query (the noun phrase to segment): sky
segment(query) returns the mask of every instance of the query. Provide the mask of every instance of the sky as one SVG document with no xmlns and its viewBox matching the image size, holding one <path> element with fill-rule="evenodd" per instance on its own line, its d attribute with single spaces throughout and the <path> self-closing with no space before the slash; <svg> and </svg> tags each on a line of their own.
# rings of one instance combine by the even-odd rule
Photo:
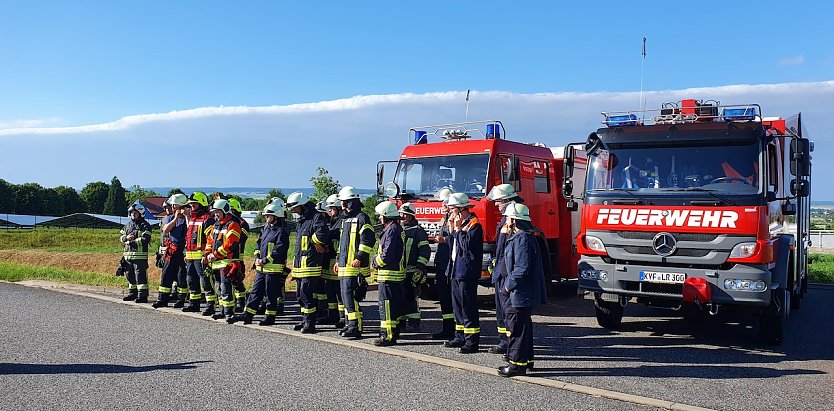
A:
<svg viewBox="0 0 834 411">
<path fill-rule="evenodd" d="M 45 186 L 70 185 L 79 188 L 88 182 L 119 176 L 125 186 L 306 186 L 318 166 L 324 166 L 343 183 L 372 188 L 376 161 L 398 157 L 410 126 L 459 121 L 464 118 L 466 90 L 472 89 L 469 117 L 503 119 L 510 138 L 541 141 L 553 146 L 581 140 L 599 125 L 600 111 L 636 109 L 640 103 L 641 76 L 647 108 L 681 98 L 718 98 L 724 103 L 761 103 L 765 114 L 787 116 L 801 111 L 816 147 L 815 160 L 834 154 L 825 123 L 834 104 L 834 50 L 830 25 L 834 2 L 728 2 L 704 7 L 683 2 L 492 2 L 488 1 L 362 2 L 185 1 L 109 2 L 0 1 L 0 178 L 14 183 L 37 182 Z M 812 184 L 815 200 L 834 200 L 834 185 Z M 834 167 L 817 160 L 815 175 L 831 175 Z M 642 59 L 642 38 L 647 37 L 646 59 Z"/>
</svg>

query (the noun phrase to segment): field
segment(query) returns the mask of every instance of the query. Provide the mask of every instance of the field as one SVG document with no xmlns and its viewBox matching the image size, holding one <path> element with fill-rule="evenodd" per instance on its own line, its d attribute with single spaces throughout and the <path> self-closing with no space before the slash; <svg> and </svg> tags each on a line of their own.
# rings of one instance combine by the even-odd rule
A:
<svg viewBox="0 0 834 411">
<path fill-rule="evenodd" d="M 38 228 L 33 230 L 0 230 L 0 280 L 15 281 L 34 279 L 61 281 L 87 285 L 126 285 L 126 279 L 114 277 L 114 272 L 121 257 L 121 248 L 118 240 L 119 230 Z M 834 284 L 834 254 L 811 254 L 809 273 L 809 282 Z M 250 286 L 255 277 L 248 269 L 253 262 L 253 253 L 257 237 L 254 233 L 247 242 L 243 257 L 248 271 L 245 283 Z M 162 270 L 153 266 L 154 258 L 150 257 L 149 279 L 151 290 L 157 290 Z M 150 253 L 155 251 L 158 245 L 158 232 L 155 231 Z M 294 250 L 294 234 L 290 241 L 290 256 Z M 292 289 L 294 283 L 287 286 Z"/>
</svg>

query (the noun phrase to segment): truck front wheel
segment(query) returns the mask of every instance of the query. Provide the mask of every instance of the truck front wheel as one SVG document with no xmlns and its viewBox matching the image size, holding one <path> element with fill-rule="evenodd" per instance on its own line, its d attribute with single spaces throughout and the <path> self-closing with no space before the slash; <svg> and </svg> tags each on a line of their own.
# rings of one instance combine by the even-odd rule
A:
<svg viewBox="0 0 834 411">
<path fill-rule="evenodd" d="M 791 292 L 785 288 L 772 291 L 771 305 L 759 318 L 759 337 L 761 341 L 768 344 L 781 345 L 783 337 L 783 330 L 785 322 L 789 314 L 790 306 Z"/>
<path fill-rule="evenodd" d="M 618 329 L 621 325 L 624 309 L 618 301 L 604 301 L 599 297 L 595 297 L 595 307 L 596 317 L 599 325 L 604 328 L 614 330 Z"/>
</svg>

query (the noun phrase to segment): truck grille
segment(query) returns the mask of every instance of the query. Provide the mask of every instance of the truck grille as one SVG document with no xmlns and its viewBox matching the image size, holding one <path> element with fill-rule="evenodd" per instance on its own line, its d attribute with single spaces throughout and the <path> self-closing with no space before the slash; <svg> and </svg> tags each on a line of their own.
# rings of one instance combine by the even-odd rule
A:
<svg viewBox="0 0 834 411">
<path fill-rule="evenodd" d="M 671 256 L 694 257 L 703 257 L 710 253 L 713 250 L 703 249 L 677 249 Z M 651 247 L 635 246 L 622 246 L 623 250 L 629 253 L 633 254 L 656 255 L 654 251 Z"/>
<path fill-rule="evenodd" d="M 718 238 L 719 234 L 686 233 L 672 233 L 678 241 L 708 242 L 712 242 Z M 616 234 L 620 237 L 625 239 L 646 240 L 651 240 L 659 233 L 657 232 L 629 231 L 616 231 Z"/>
<path fill-rule="evenodd" d="M 658 295 L 682 297 L 682 285 L 678 284 L 661 284 L 631 281 L 621 281 L 623 288 L 627 290 Z"/>
</svg>

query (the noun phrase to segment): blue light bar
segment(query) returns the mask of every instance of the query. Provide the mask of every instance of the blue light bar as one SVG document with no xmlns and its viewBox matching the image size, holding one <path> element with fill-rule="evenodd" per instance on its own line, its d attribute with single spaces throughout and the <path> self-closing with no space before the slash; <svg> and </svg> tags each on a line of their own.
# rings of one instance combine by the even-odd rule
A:
<svg viewBox="0 0 834 411">
<path fill-rule="evenodd" d="M 414 145 L 422 144 L 426 144 L 427 142 L 427 132 L 422 130 L 415 130 L 414 139 Z"/>
<path fill-rule="evenodd" d="M 501 126 L 496 123 L 489 123 L 486 127 L 486 139 L 500 138 L 500 127 Z"/>
<path fill-rule="evenodd" d="M 722 113 L 722 117 L 723 117 L 725 121 L 745 121 L 754 120 L 758 115 L 756 107 L 752 107 L 738 108 L 725 108 Z"/>
<path fill-rule="evenodd" d="M 630 126 L 635 126 L 639 124 L 638 117 L 634 114 L 626 114 L 623 115 L 606 116 L 606 123 L 609 127 Z"/>
</svg>

